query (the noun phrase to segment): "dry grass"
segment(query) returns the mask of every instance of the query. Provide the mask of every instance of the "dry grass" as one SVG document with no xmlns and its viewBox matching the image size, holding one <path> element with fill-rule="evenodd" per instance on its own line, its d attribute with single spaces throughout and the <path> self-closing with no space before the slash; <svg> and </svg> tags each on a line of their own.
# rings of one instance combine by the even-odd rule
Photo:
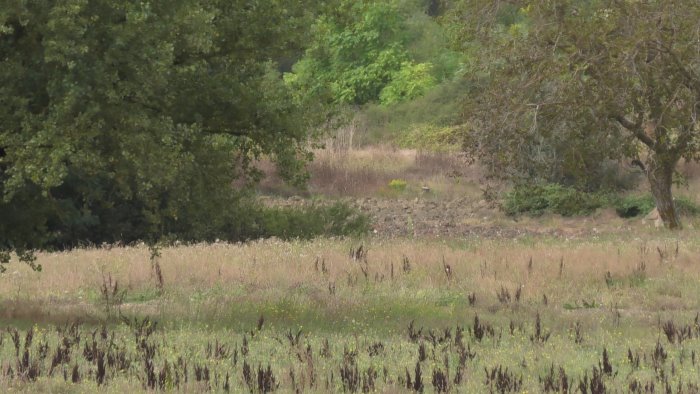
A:
<svg viewBox="0 0 700 394">
<path fill-rule="evenodd" d="M 429 186 L 432 191 L 432 197 L 447 200 L 467 197 L 476 201 L 483 197 L 483 189 L 488 186 L 484 183 L 483 171 L 475 164 L 469 165 L 459 153 L 435 153 L 384 146 L 368 146 L 357 149 L 349 149 L 343 145 L 339 149 L 328 148 L 315 151 L 315 160 L 309 165 L 310 178 L 307 189 L 302 190 L 286 185 L 278 176 L 272 163 L 266 160 L 259 161 L 258 166 L 266 176 L 258 188 L 262 193 L 285 196 L 300 195 L 304 196 L 319 195 L 334 197 L 401 197 L 410 198 L 420 195 L 422 186 Z M 678 169 L 687 181 L 687 185 L 680 185 L 675 189 L 674 193 L 694 199 L 700 192 L 700 164 L 692 162 L 680 162 Z M 406 180 L 409 186 L 408 192 L 400 195 L 392 192 L 388 185 L 392 179 Z M 648 185 L 642 177 L 635 193 L 648 193 Z"/>
<path fill-rule="evenodd" d="M 45 324 L 69 321 L 100 322 L 106 319 L 99 289 L 108 274 L 128 293 L 122 311 L 126 316 L 145 315 L 160 322 L 158 331 L 147 342 L 160 349 L 148 358 L 154 361 L 156 372 L 173 371 L 180 357 L 190 361 L 190 382 L 176 388 L 187 392 L 208 390 L 193 379 L 194 365 L 205 365 L 213 371 L 212 391 L 220 391 L 224 375 L 231 373 L 232 392 L 250 392 L 241 364 L 271 366 L 282 391 L 305 386 L 312 392 L 339 392 L 348 384 L 337 377 L 344 368 L 380 372 L 373 391 L 404 392 L 406 371 L 413 373 L 422 346 L 426 357 L 421 362 L 427 392 L 441 384 L 434 374 L 447 370 L 454 392 L 486 392 L 491 386 L 483 371 L 504 367 L 522 380 L 520 391 L 543 392 L 542 376 L 562 366 L 572 383 L 584 380 L 598 364 L 602 353 L 609 354 L 615 373 L 603 378 L 611 391 L 622 392 L 635 380 L 671 384 L 674 390 L 682 383 L 697 383 L 696 353 L 700 353 L 700 327 L 692 323 L 700 304 L 700 267 L 696 262 L 700 244 L 694 231 L 675 234 L 642 232 L 569 240 L 562 238 L 486 239 L 367 239 L 363 241 L 327 238 L 304 242 L 259 241 L 250 243 L 179 246 L 162 249 L 157 262 L 163 277 L 162 292 L 146 246 L 78 250 L 62 253 L 45 253 L 37 256 L 45 271 L 37 274 L 14 262 L 0 287 L 0 320 L 13 326 L 36 327 L 39 348 L 47 340 L 51 350 L 63 343 L 55 329 Z M 59 375 L 45 377 L 51 357 L 39 361 L 44 371 L 35 383 L 9 377 L 8 366 L 19 365 L 12 342 L 4 332 L 5 341 L 0 343 L 0 388 L 27 391 L 96 391 L 95 364 L 87 361 L 83 344 L 76 347 L 68 367 L 79 364 L 84 381 L 77 386 Z M 144 347 L 136 347 L 131 327 L 110 323 L 118 347 L 133 361 L 129 370 L 108 369 L 107 391 L 148 390 Z M 212 343 L 240 353 L 239 361 L 207 355 Z M 670 323 L 689 332 L 682 345 L 666 332 Z M 659 367 L 651 357 L 661 343 L 669 354 Z M 315 389 L 297 379 L 312 370 L 317 376 Z M 627 362 L 629 353 L 641 354 L 641 367 Z M 461 383 L 454 383 L 458 364 L 466 377 Z M 90 343 L 91 326 L 83 328 L 83 342 Z M 99 348 L 112 349 L 108 338 L 99 342 Z M 261 314 L 265 321 L 263 330 L 255 329 Z M 463 341 L 456 338 L 459 327 L 465 328 Z M 294 343 L 288 338 L 298 332 L 301 340 Z M 154 387 L 168 387 L 167 378 Z M 438 337 L 449 332 L 450 338 L 445 342 Z M 330 356 L 323 356 L 328 341 Z"/>
<path fill-rule="evenodd" d="M 296 190 L 285 185 L 276 174 L 272 165 L 267 162 L 261 162 L 259 167 L 267 174 L 259 189 L 265 193 L 288 195 L 309 193 L 337 197 L 373 197 L 378 196 L 395 197 L 388 186 L 389 182 L 394 179 L 405 180 L 409 185 L 408 191 L 404 196 L 421 193 L 422 186 L 430 187 L 434 196 L 447 199 L 469 195 L 477 196 L 481 193 L 478 185 L 481 176 L 479 170 L 474 166 L 468 166 L 460 155 L 451 153 L 430 153 L 411 150 L 377 146 L 351 150 L 337 150 L 327 149 L 315 151 L 315 160 L 309 165 L 310 179 L 307 191 Z"/>
<path fill-rule="evenodd" d="M 364 245 L 369 251 L 366 263 L 354 261 L 347 256 L 352 242 L 344 240 L 319 240 L 311 242 L 283 242 L 271 240 L 235 245 L 224 244 L 183 246 L 164 249 L 159 260 L 164 280 L 164 295 L 153 294 L 158 282 L 149 261 L 149 250 L 144 247 L 89 249 L 38 255 L 44 271 L 38 274 L 21 265 L 13 265 L 0 290 L 0 299 L 5 301 L 4 318 L 21 318 L 27 314 L 39 316 L 53 310 L 72 308 L 84 313 L 99 315 L 99 288 L 105 275 L 110 274 L 131 297 L 131 307 L 149 309 L 151 299 L 159 299 L 166 304 L 188 302 L 192 294 L 208 292 L 207 301 L 213 304 L 234 302 L 245 303 L 275 302 L 291 296 L 298 297 L 299 304 L 318 304 L 333 309 L 373 302 L 373 299 L 393 298 L 397 304 L 414 302 L 422 294 L 430 299 L 440 297 L 444 292 L 461 295 L 476 293 L 483 307 L 497 305 L 496 293 L 502 287 L 513 291 L 522 285 L 523 302 L 537 304 L 546 295 L 555 309 L 585 301 L 607 306 L 647 312 L 662 309 L 700 308 L 697 290 L 688 282 L 700 279 L 700 270 L 695 257 L 700 249 L 697 241 L 688 233 L 689 238 L 679 240 L 642 236 L 647 239 L 616 236 L 609 240 L 477 240 L 467 241 L 373 240 Z M 628 288 L 621 294 L 607 284 L 605 278 L 608 273 L 614 282 Z M 411 272 L 402 272 L 402 262 L 405 257 L 410 262 Z M 13 314 L 9 307 L 14 301 L 25 305 Z M 335 297 L 328 298 L 330 283 L 337 288 Z M 444 272 L 443 258 L 452 271 L 449 279 Z M 363 284 L 372 286 L 373 292 L 365 294 Z"/>
</svg>

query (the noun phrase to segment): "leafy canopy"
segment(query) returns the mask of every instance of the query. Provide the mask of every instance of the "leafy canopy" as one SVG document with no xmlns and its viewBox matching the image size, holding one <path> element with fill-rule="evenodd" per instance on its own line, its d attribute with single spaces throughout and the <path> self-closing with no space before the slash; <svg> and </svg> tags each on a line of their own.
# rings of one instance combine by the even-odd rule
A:
<svg viewBox="0 0 700 394">
<path fill-rule="evenodd" d="M 292 73 L 287 74 L 285 78 L 290 86 L 298 90 L 300 96 L 322 97 L 331 103 L 360 105 L 386 97 L 386 102 L 412 98 L 421 94 L 435 83 L 430 73 L 431 64 L 417 64 L 413 62 L 407 49 L 406 18 L 395 1 L 354 1 L 346 0 L 341 2 L 337 13 L 321 17 L 314 25 L 312 43 L 301 60 L 294 65 Z M 382 93 L 389 85 L 391 92 Z"/>
<path fill-rule="evenodd" d="M 523 1 L 515 2 L 463 1 L 451 19 L 460 27 L 462 40 L 482 44 L 479 71 L 483 94 L 476 96 L 467 107 L 467 116 L 470 126 L 462 135 L 465 149 L 488 164 L 494 172 L 513 178 L 531 178 L 538 175 L 554 178 L 577 173 L 595 175 L 595 165 L 607 159 L 631 158 L 644 169 L 661 216 L 671 229 L 679 226 L 671 195 L 673 172 L 679 159 L 697 159 L 700 151 L 700 126 L 697 121 L 700 98 L 700 42 L 696 34 L 700 25 L 700 4 L 695 1 L 601 1 L 566 0 L 562 1 Z M 518 8 L 518 16 L 512 16 L 513 4 Z"/>
<path fill-rule="evenodd" d="M 277 61 L 300 53 L 316 11 L 329 2 L 319 2 L 311 8 L 306 1 L 183 0 L 149 1 L 68 0 L 57 2 L 6 0 L 0 8 L 0 225 L 0 260 L 7 261 L 11 250 L 70 246 L 80 242 L 109 242 L 156 238 L 171 234 L 188 240 L 219 236 L 234 236 L 239 195 L 258 175 L 252 163 L 264 154 L 279 162 L 283 175 L 292 180 L 303 180 L 303 162 L 310 158 L 306 148 L 311 126 L 318 120 L 311 107 L 293 100 L 277 69 Z"/>
</svg>

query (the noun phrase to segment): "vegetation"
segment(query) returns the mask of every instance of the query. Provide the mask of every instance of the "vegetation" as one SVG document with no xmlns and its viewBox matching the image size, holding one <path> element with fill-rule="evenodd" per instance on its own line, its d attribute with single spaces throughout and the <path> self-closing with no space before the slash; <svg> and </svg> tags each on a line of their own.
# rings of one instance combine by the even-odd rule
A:
<svg viewBox="0 0 700 394">
<path fill-rule="evenodd" d="M 652 195 L 631 195 L 617 199 L 614 204 L 617 212 L 621 217 L 631 217 L 649 214 L 656 206 Z M 679 215 L 692 216 L 700 214 L 700 207 L 693 201 L 686 197 L 681 196 L 674 199 L 674 203 Z"/>
<path fill-rule="evenodd" d="M 583 216 L 591 214 L 600 208 L 611 207 L 615 209 L 617 214 L 623 218 L 628 218 L 647 215 L 656 207 L 653 196 L 649 194 L 640 195 L 636 194 L 621 196 L 609 193 L 588 193 L 579 191 L 571 187 L 567 187 L 556 184 L 545 184 L 547 185 L 517 186 L 505 194 L 503 201 L 503 210 L 509 215 L 527 214 L 536 216 L 545 213 L 552 213 L 564 216 Z M 679 215 L 694 216 L 700 214 L 700 207 L 693 201 L 686 197 L 678 197 L 673 200 Z"/>
<path fill-rule="evenodd" d="M 556 184 L 548 184 L 541 186 L 537 185 L 533 186 L 518 186 L 505 195 L 503 207 L 507 214 L 512 215 L 523 213 L 538 215 L 548 212 L 567 216 L 586 215 L 605 205 L 605 196 L 599 194 L 595 194 L 582 192 L 570 187 L 567 187 Z"/>
<path fill-rule="evenodd" d="M 419 97 L 452 72 L 456 62 L 445 57 L 438 57 L 439 64 L 437 68 L 430 62 L 416 62 L 417 54 L 412 54 L 409 47 L 413 42 L 420 46 L 424 26 L 430 22 L 408 18 L 423 12 L 414 4 L 391 1 L 341 1 L 338 12 L 318 19 L 313 27 L 313 39 L 303 58 L 294 65 L 292 73 L 286 74 L 285 79 L 302 96 L 319 96 L 332 103 L 360 105 L 379 101 L 387 105 Z M 422 28 L 416 29 L 415 24 Z"/>
<path fill-rule="evenodd" d="M 584 179 L 596 179 L 596 165 L 610 159 L 629 159 L 642 168 L 646 175 L 662 219 L 670 229 L 681 227 L 671 194 L 673 174 L 680 159 L 697 159 L 698 124 L 696 107 L 700 93 L 697 71 L 699 42 L 694 34 L 700 9 L 695 2 L 576 2 L 536 2 L 522 8 L 507 2 L 463 1 L 453 15 L 454 21 L 460 21 L 458 40 L 475 41 L 482 56 L 478 70 L 483 92 L 474 96 L 467 108 L 470 127 L 464 137 L 468 152 L 486 162 L 494 171 L 507 176 L 521 176 L 556 181 L 577 174 Z"/>
<path fill-rule="evenodd" d="M 276 237 L 282 239 L 308 239 L 320 236 L 359 236 L 365 234 L 369 231 L 369 218 L 365 215 L 359 213 L 354 209 L 346 204 L 338 202 L 328 206 L 314 206 L 298 208 L 267 208 L 259 210 L 253 218 L 254 223 L 243 228 L 254 230 L 244 236 L 247 239 Z"/>
<path fill-rule="evenodd" d="M 84 242 L 127 242 L 156 239 L 166 235 L 201 238 L 198 228 L 223 226 L 237 220 L 243 188 L 229 186 L 248 184 L 259 176 L 251 162 L 264 154 L 278 163 L 283 175 L 294 182 L 303 180 L 303 163 L 310 158 L 307 143 L 315 118 L 312 109 L 294 101 L 276 69 L 278 62 L 299 52 L 307 35 L 305 28 L 323 6 L 310 7 L 304 2 L 285 2 L 284 6 L 267 2 L 249 8 L 241 2 L 184 0 L 176 2 L 110 2 L 30 3 L 12 0 L 0 10 L 1 106 L 0 113 L 0 217 L 0 251 L 3 263 L 9 259 L 8 251 L 74 245 Z"/>
<path fill-rule="evenodd" d="M 360 242 L 322 239 L 309 242 L 272 240 L 236 245 L 223 244 L 183 246 L 160 249 L 157 258 L 146 248 L 81 249 L 70 253 L 39 254 L 37 261 L 46 268 L 41 275 L 19 265 L 12 281 L 0 289 L 2 319 L 15 327 L 2 332 L 0 386 L 5 390 L 52 391 L 122 391 L 161 390 L 254 392 L 281 391 L 413 391 L 490 392 L 546 392 L 579 391 L 581 386 L 605 387 L 608 393 L 647 386 L 692 393 L 698 382 L 697 370 L 700 347 L 696 311 L 700 308 L 695 260 L 700 247 L 695 237 L 661 239 L 640 233 L 594 241 L 587 239 L 476 240 L 457 242 L 406 240 Z"/>
<path fill-rule="evenodd" d="M 700 208 L 692 197 L 700 191 L 697 108 L 700 101 L 700 6 L 693 2 L 630 1 L 344 0 L 155 0 L 147 1 L 66 0 L 58 2 L 7 0 L 0 9 L 0 392 L 465 392 L 469 393 L 562 392 L 699 392 L 700 302 L 699 237 L 692 231 L 661 232 L 639 217 L 657 208 L 668 228 L 679 229 L 682 214 L 689 230 L 700 223 Z M 645 175 L 651 194 L 637 185 Z"/>
<path fill-rule="evenodd" d="M 399 192 L 404 192 L 407 186 L 407 182 L 405 180 L 399 179 L 394 179 L 389 182 L 388 186 L 393 190 Z"/>
</svg>

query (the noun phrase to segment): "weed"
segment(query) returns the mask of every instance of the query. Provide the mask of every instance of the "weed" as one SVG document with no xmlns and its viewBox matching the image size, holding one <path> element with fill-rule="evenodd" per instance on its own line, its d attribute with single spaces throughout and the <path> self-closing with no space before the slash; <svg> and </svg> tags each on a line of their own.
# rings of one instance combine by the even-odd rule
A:
<svg viewBox="0 0 700 394">
<path fill-rule="evenodd" d="M 126 296 L 126 290 L 119 289 L 119 285 L 117 280 L 112 281 L 111 273 L 106 276 L 102 275 L 102 284 L 100 288 L 101 299 L 104 306 L 105 313 L 110 320 L 114 315 L 114 308 L 117 308 L 118 313 L 121 313 L 120 308 Z"/>
<path fill-rule="evenodd" d="M 653 352 L 651 356 L 652 364 L 654 370 L 658 372 L 661 371 L 668 357 L 667 353 L 659 341 L 657 339 L 656 345 Z"/>
<path fill-rule="evenodd" d="M 355 261 L 359 261 L 366 260 L 367 258 L 367 254 L 368 250 L 364 249 L 364 245 L 360 245 L 356 248 L 352 248 L 351 246 L 349 253 L 350 258 Z"/>
<path fill-rule="evenodd" d="M 543 376 L 539 377 L 539 381 L 542 388 L 543 392 L 547 393 L 551 392 L 562 393 L 568 393 L 570 389 L 569 383 L 570 379 L 566 373 L 563 367 L 559 367 L 555 370 L 554 364 L 551 364 L 550 368 L 547 374 Z"/>
<path fill-rule="evenodd" d="M 581 393 L 599 394 L 603 394 L 607 392 L 607 390 L 603 376 L 601 370 L 593 366 L 591 376 L 589 379 L 588 372 L 586 372 L 583 378 L 579 380 L 578 388 Z"/>
<path fill-rule="evenodd" d="M 534 331 L 534 334 L 530 338 L 531 342 L 535 343 L 546 343 L 549 338 L 551 333 L 547 332 L 545 333 L 542 329 L 540 316 L 539 311 L 536 316 Z"/>
<path fill-rule="evenodd" d="M 421 393 L 424 391 L 424 386 L 422 376 L 421 366 L 420 362 L 417 362 L 415 368 L 415 372 L 412 387 L 408 387 L 413 389 L 413 391 Z M 409 378 L 409 382 L 410 384 L 410 380 Z"/>
<path fill-rule="evenodd" d="M 469 306 L 473 306 L 472 307 L 476 304 L 476 294 L 473 292 L 468 295 L 468 300 Z"/>
<path fill-rule="evenodd" d="M 636 378 L 629 382 L 628 388 L 630 393 L 637 394 L 655 393 L 655 385 L 654 381 L 649 381 L 642 383 Z"/>
<path fill-rule="evenodd" d="M 380 342 L 376 342 L 371 345 L 370 345 L 368 349 L 368 353 L 370 357 L 374 357 L 378 356 L 384 352 L 384 344 Z"/>
<path fill-rule="evenodd" d="M 403 256 L 402 261 L 402 269 L 404 273 L 409 273 L 411 270 L 411 264 L 408 258 L 409 257 Z"/>
<path fill-rule="evenodd" d="M 608 348 L 604 348 L 603 353 L 603 359 L 602 364 L 599 369 L 602 370 L 603 373 L 608 376 L 612 376 L 613 374 L 613 367 L 610 361 L 609 356 L 607 349 Z"/>
<path fill-rule="evenodd" d="M 500 291 L 496 293 L 497 297 L 497 298 L 500 303 L 505 304 L 510 303 L 511 299 L 511 295 L 509 291 L 509 290 L 502 286 L 501 285 Z"/>
<path fill-rule="evenodd" d="M 357 361 L 355 357 L 348 357 L 348 353 L 346 348 L 343 364 L 340 368 L 340 374 L 344 392 L 356 392 L 360 389 L 361 379 L 360 374 L 358 368 Z"/>
<path fill-rule="evenodd" d="M 628 360 L 633 369 L 639 369 L 640 365 L 640 357 L 639 353 L 636 352 L 633 354 L 631 349 L 628 348 L 628 355 L 627 353 Z"/>
<path fill-rule="evenodd" d="M 516 303 L 519 303 L 521 299 L 522 292 L 523 286 L 521 285 L 519 285 L 515 291 L 514 294 L 514 298 Z"/>
<path fill-rule="evenodd" d="M 432 379 L 432 384 L 436 392 L 441 393 L 445 393 L 449 391 L 450 386 L 449 382 L 449 378 L 447 372 L 443 372 L 439 367 L 433 368 Z"/>
<path fill-rule="evenodd" d="M 695 326 L 688 325 L 682 326 L 678 326 L 671 320 L 666 321 L 663 325 L 662 329 L 669 343 L 674 344 L 679 344 L 688 339 L 692 339 L 695 335 L 696 337 L 698 332 L 697 327 L 697 316 Z"/>
<path fill-rule="evenodd" d="M 422 331 L 423 329 L 421 328 L 417 330 L 416 329 L 414 325 L 415 321 L 413 320 L 409 323 L 408 330 L 408 336 L 410 341 L 414 343 L 418 341 L 422 336 Z"/>
<path fill-rule="evenodd" d="M 582 344 L 584 340 L 582 332 L 582 326 L 580 322 L 581 321 L 576 321 L 573 327 L 574 337 L 574 342 L 578 345 Z"/>
<path fill-rule="evenodd" d="M 523 384 L 523 379 L 522 375 L 518 376 L 514 373 L 509 371 L 508 368 L 504 368 L 500 365 L 499 365 L 490 369 L 484 368 L 486 377 L 485 381 L 485 385 L 488 386 L 491 392 L 505 393 L 518 392 L 520 391 Z"/>
<path fill-rule="evenodd" d="M 474 320 L 473 329 L 472 331 L 474 338 L 480 341 L 485 337 L 483 336 L 488 336 L 495 337 L 495 331 L 491 325 L 480 322 L 478 315 L 475 315 Z"/>
</svg>

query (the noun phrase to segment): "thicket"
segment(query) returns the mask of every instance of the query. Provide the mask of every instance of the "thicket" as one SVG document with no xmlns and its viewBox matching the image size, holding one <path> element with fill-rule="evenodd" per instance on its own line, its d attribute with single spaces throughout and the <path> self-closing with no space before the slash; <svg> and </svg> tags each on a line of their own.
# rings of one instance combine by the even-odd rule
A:
<svg viewBox="0 0 700 394">
<path fill-rule="evenodd" d="M 84 243 L 150 241 L 169 236 L 185 240 L 242 239 L 258 235 L 303 236 L 328 228 L 332 232 L 344 231 L 345 227 L 335 224 L 347 211 L 317 211 L 321 216 L 302 224 L 311 226 L 307 234 L 278 223 L 301 214 L 289 211 L 270 212 L 250 206 L 249 189 L 261 177 L 253 163 L 264 156 L 276 163 L 280 173 L 289 182 L 302 184 L 317 126 L 327 118 L 323 105 L 312 98 L 300 100 L 283 80 L 280 71 L 286 62 L 298 59 L 309 40 L 309 27 L 320 15 L 336 9 L 335 1 L 312 3 L 299 0 L 280 2 L 261 1 L 253 8 L 247 1 L 193 0 L 41 2 L 10 1 L 0 9 L 0 246 L 0 262 L 7 262 L 12 250 L 25 257 L 30 249 L 70 247 Z"/>
<path fill-rule="evenodd" d="M 614 200 L 613 206 L 620 217 L 632 217 L 645 215 L 651 212 L 656 206 L 653 196 L 648 193 L 643 195 L 631 195 L 618 198 Z M 674 199 L 674 205 L 679 214 L 685 216 L 695 216 L 700 214 L 700 206 L 693 200 L 685 196 L 676 196 Z"/>
<path fill-rule="evenodd" d="M 313 206 L 297 208 L 258 208 L 253 214 L 253 224 L 249 227 L 254 231 L 250 234 L 244 234 L 246 238 L 274 237 L 285 239 L 307 239 L 322 235 L 338 236 L 353 235 L 360 235 L 369 231 L 370 227 L 369 217 L 359 212 L 345 203 L 338 202 L 328 206 Z"/>
<path fill-rule="evenodd" d="M 342 1 L 337 13 L 319 18 L 313 25 L 311 43 L 301 58 L 285 76 L 286 83 L 295 90 L 299 97 L 317 97 L 341 113 L 350 113 L 355 127 L 354 144 L 395 143 L 405 147 L 427 148 L 411 144 L 417 138 L 404 138 L 409 131 L 451 126 L 459 122 L 460 103 L 465 91 L 464 85 L 458 77 L 464 68 L 464 54 L 450 47 L 446 30 L 440 22 L 440 15 L 446 10 L 442 1 L 406 0 L 378 1 L 365 0 L 361 1 Z"/>
<path fill-rule="evenodd" d="M 598 194 L 582 192 L 574 188 L 556 184 L 546 184 L 544 185 L 538 185 L 518 186 L 506 194 L 503 203 L 503 209 L 507 214 L 512 215 L 526 213 L 532 215 L 540 215 L 546 212 L 558 214 L 565 216 L 586 215 L 605 205 L 605 197 Z"/>
<path fill-rule="evenodd" d="M 649 194 L 642 194 L 620 195 L 614 192 L 587 192 L 559 184 L 545 184 L 541 185 L 519 185 L 503 195 L 502 207 L 505 213 L 513 216 L 523 214 L 534 216 L 550 213 L 558 214 L 564 216 L 583 216 L 591 214 L 600 208 L 613 208 L 620 217 L 627 218 L 647 215 L 655 208 L 656 204 L 653 197 Z M 673 200 L 680 214 L 687 216 L 694 216 L 700 214 L 700 206 L 688 197 L 680 196 Z"/>
</svg>

